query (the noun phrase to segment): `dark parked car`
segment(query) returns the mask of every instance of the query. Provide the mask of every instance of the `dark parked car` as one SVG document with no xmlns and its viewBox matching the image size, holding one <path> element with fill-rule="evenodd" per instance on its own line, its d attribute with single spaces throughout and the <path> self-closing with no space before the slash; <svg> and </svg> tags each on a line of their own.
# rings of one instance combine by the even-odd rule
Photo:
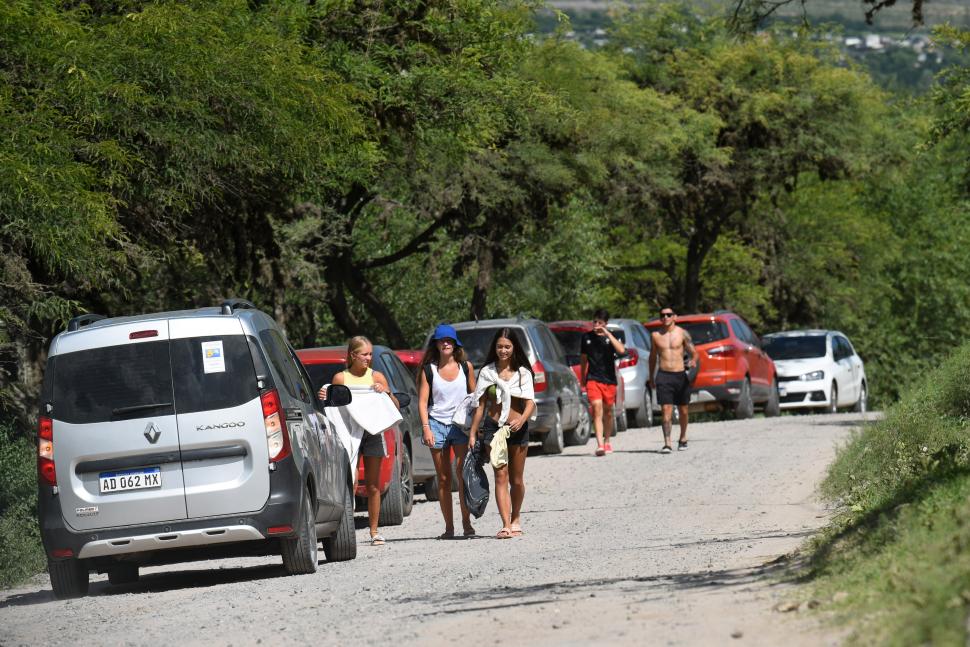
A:
<svg viewBox="0 0 970 647">
<path fill-rule="evenodd" d="M 530 318 L 512 318 L 454 323 L 469 360 L 477 369 L 481 369 L 487 355 L 492 338 L 499 329 L 507 327 L 518 331 L 522 339 L 535 376 L 535 388 L 537 411 L 537 419 L 530 423 L 530 438 L 541 442 L 545 453 L 561 453 L 566 443 L 567 433 L 576 431 L 578 426 L 589 423 L 578 380 L 568 364 L 562 347 L 544 322 Z"/>
</svg>

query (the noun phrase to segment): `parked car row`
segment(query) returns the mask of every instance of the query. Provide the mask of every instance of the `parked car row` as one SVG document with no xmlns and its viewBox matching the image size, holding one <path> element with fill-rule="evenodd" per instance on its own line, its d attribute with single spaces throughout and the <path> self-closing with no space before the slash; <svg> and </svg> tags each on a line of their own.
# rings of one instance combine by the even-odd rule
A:
<svg viewBox="0 0 970 647">
<path fill-rule="evenodd" d="M 287 573 L 314 573 L 320 543 L 329 562 L 356 558 L 355 498 L 363 504 L 362 464 L 355 474 L 325 408 L 349 404 L 352 392 L 344 386 L 330 386 L 327 401 L 317 399 L 318 390 L 347 365 L 344 346 L 294 350 L 274 320 L 248 302 L 231 298 L 217 307 L 109 319 L 96 314 L 77 317 L 51 341 L 42 390 L 38 429 L 39 521 L 55 597 L 75 597 L 87 593 L 90 571 L 105 573 L 114 585 L 138 580 L 140 566 L 240 555 L 280 554 Z M 867 409 L 868 388 L 864 366 L 848 339 L 837 331 L 815 330 L 774 333 L 761 340 L 735 313 L 680 316 L 678 323 L 690 333 L 700 357 L 691 399 L 691 409 L 730 411 L 744 419 L 758 409 L 775 416 L 782 408 Z M 592 325 L 579 321 L 544 322 L 522 317 L 454 323 L 468 359 L 480 370 L 498 329 L 517 329 L 534 373 L 537 415 L 529 434 L 548 453 L 560 453 L 567 444 L 586 444 L 591 428 L 589 402 L 579 376 L 579 341 Z M 403 420 L 384 431 L 388 455 L 382 463 L 380 525 L 398 525 L 411 513 L 416 485 L 422 485 L 429 500 L 438 497 L 431 451 L 423 444 L 416 381 L 423 352 L 374 345 L 373 368 L 382 372 L 400 405 Z M 614 319 L 608 327 L 628 350 L 618 361 L 617 430 L 653 424 L 656 398 L 647 386 L 650 334 L 661 322 Z"/>
</svg>

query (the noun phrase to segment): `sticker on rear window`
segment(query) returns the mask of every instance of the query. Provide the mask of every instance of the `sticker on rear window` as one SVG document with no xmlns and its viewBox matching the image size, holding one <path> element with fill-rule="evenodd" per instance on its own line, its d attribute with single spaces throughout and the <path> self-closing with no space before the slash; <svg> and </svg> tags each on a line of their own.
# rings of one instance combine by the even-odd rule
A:
<svg viewBox="0 0 970 647">
<path fill-rule="evenodd" d="M 226 372 L 225 359 L 223 349 L 223 342 L 220 340 L 216 341 L 201 342 L 204 373 Z"/>
</svg>

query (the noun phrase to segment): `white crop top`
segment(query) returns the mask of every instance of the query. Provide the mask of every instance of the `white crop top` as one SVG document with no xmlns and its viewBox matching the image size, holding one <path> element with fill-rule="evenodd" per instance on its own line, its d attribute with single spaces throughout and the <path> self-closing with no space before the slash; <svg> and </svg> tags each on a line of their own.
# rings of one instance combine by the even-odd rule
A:
<svg viewBox="0 0 970 647">
<path fill-rule="evenodd" d="M 433 362 L 430 366 L 432 373 L 432 382 L 431 386 L 433 403 L 428 416 L 446 424 L 451 424 L 456 410 L 467 394 L 467 378 L 464 367 L 459 364 L 459 373 L 454 380 L 449 381 L 439 375 L 437 366 Z"/>
</svg>

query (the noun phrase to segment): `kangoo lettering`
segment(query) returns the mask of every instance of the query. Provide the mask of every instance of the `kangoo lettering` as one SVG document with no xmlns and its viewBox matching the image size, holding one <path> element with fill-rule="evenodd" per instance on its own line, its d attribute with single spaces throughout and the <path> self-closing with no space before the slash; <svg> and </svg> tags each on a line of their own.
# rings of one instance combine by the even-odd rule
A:
<svg viewBox="0 0 970 647">
<path fill-rule="evenodd" d="M 244 427 L 246 422 L 240 421 L 236 422 L 228 422 L 219 424 L 211 425 L 201 425 L 197 426 L 196 431 L 202 431 L 218 429 L 226 429 L 240 427 Z"/>
</svg>

